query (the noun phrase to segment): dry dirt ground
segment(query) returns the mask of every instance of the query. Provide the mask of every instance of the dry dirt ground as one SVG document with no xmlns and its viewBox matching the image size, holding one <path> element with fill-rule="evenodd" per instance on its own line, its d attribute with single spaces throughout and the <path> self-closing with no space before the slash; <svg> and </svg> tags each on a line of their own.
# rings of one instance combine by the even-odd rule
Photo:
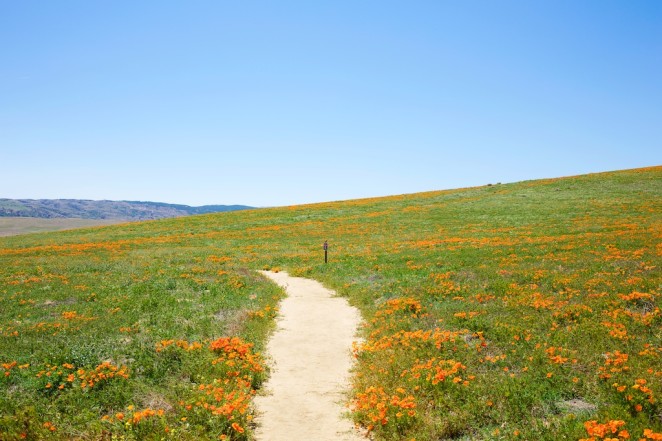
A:
<svg viewBox="0 0 662 441">
<path fill-rule="evenodd" d="M 124 220 L 105 220 L 57 218 L 50 219 L 21 217 L 0 217 L 0 236 L 9 236 L 33 233 L 71 229 L 114 224 L 129 222 Z"/>
<path fill-rule="evenodd" d="M 257 418 L 256 438 L 260 441 L 356 441 L 363 440 L 345 414 L 350 370 L 353 362 L 351 351 L 352 342 L 357 339 L 356 334 L 361 318 L 357 309 L 350 306 L 344 298 L 334 296 L 335 292 L 325 288 L 317 281 L 289 276 L 283 272 L 261 272 L 285 289 L 288 296 L 281 302 L 277 327 L 268 344 L 267 352 L 272 361 L 271 375 L 262 394 L 256 398 Z"/>
</svg>

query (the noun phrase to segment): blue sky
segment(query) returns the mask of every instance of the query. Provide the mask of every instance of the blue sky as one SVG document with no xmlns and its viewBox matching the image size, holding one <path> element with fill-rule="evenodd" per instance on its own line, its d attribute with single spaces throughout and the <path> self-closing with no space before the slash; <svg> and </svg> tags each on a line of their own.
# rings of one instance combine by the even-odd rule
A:
<svg viewBox="0 0 662 441">
<path fill-rule="evenodd" d="M 416 192 L 632 168 L 662 164 L 662 1 L 510 1 L 166 1 L 25 1 L 0 1 L 0 197 L 147 200 L 197 205 L 210 204 L 284 205 Z"/>
</svg>

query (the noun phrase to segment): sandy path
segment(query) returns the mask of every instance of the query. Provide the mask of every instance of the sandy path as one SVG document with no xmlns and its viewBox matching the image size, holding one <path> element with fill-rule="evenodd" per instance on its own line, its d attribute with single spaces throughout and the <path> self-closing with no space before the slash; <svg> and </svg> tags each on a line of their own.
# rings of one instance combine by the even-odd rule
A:
<svg viewBox="0 0 662 441">
<path fill-rule="evenodd" d="M 256 437 L 260 441 L 350 441 L 366 440 L 356 433 L 350 420 L 344 417 L 349 374 L 352 363 L 351 348 L 360 319 L 359 311 L 350 306 L 344 298 L 334 297 L 335 292 L 324 288 L 318 281 L 293 277 L 283 272 L 276 273 L 261 271 L 265 275 L 286 289 L 288 296 L 281 302 L 277 329 L 268 343 L 267 351 L 272 360 L 272 373 L 265 386 L 266 392 L 254 399 L 258 411 Z"/>
</svg>

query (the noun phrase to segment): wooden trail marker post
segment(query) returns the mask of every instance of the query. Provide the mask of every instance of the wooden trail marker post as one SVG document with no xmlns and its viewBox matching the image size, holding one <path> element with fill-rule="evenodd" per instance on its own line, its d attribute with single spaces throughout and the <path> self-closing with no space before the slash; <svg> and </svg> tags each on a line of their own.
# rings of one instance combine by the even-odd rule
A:
<svg viewBox="0 0 662 441">
<path fill-rule="evenodd" d="M 328 241 L 325 240 L 324 245 L 323 243 L 324 255 L 324 262 L 327 263 L 328 261 Z"/>
</svg>

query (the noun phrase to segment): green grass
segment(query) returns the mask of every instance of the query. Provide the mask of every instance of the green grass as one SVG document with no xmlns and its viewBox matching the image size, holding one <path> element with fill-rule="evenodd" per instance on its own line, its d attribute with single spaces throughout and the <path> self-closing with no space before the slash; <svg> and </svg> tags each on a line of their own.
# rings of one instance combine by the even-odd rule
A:
<svg viewBox="0 0 662 441">
<path fill-rule="evenodd" d="M 113 436 L 128 439 L 245 439 L 250 436 L 251 416 L 245 405 L 266 376 L 260 356 L 282 291 L 254 273 L 256 269 L 277 268 L 325 282 L 360 308 L 366 320 L 364 343 L 356 349 L 357 365 L 353 378 L 353 418 L 377 439 L 588 439 L 587 421 L 616 426 L 638 440 L 646 431 L 662 432 L 660 400 L 661 388 L 660 238 L 662 229 L 662 167 L 645 169 L 373 199 L 237 212 L 0 239 L 0 362 L 12 367 L 0 369 L 0 438 L 96 439 Z M 65 382 L 71 365 L 90 373 L 105 362 L 128 373 L 85 388 Z M 323 240 L 329 240 L 329 264 L 323 264 Z M 43 374 L 55 366 L 56 384 Z M 229 349 L 211 350 L 215 340 Z"/>
</svg>

